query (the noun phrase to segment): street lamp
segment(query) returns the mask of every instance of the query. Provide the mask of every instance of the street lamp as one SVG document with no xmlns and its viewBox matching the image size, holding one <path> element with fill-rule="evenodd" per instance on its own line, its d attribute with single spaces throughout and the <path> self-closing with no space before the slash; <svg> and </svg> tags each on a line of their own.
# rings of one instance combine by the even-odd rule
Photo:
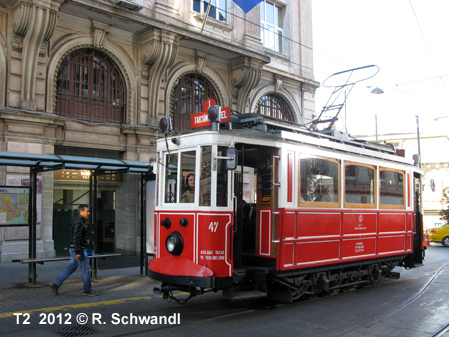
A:
<svg viewBox="0 0 449 337">
<path fill-rule="evenodd" d="M 438 117 L 433 120 L 436 121 L 439 119 L 445 118 L 449 118 L 449 116 L 441 116 L 443 117 Z"/>
<path fill-rule="evenodd" d="M 377 87 L 375 87 L 371 92 L 371 94 L 377 94 L 375 95 L 383 94 L 384 92 L 381 88 Z M 376 137 L 376 143 L 378 143 L 378 136 L 377 119 L 377 112 L 375 115 L 375 121 Z"/>
</svg>

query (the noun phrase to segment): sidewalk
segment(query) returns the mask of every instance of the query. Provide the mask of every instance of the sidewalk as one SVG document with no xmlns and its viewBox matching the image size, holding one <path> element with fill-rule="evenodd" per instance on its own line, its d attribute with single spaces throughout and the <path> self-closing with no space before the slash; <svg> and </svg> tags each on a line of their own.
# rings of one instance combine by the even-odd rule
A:
<svg viewBox="0 0 449 337">
<path fill-rule="evenodd" d="M 92 297 L 82 295 L 82 284 L 80 268 L 67 279 L 59 289 L 59 296 L 55 296 L 52 292 L 50 286 L 52 282 L 68 265 L 70 261 L 59 261 L 36 265 L 37 275 L 37 285 L 28 285 L 28 265 L 17 263 L 0 263 L 0 331 L 5 332 L 11 330 L 15 324 L 15 317 L 12 313 L 29 312 L 38 309 L 49 309 L 57 307 L 80 305 L 89 305 L 93 306 L 98 302 L 103 302 L 126 299 L 147 298 L 152 294 L 153 280 L 140 274 L 140 267 L 134 267 L 98 270 L 97 276 L 98 280 L 93 280 L 92 285 L 93 290 L 100 293 L 100 296 Z"/>
</svg>

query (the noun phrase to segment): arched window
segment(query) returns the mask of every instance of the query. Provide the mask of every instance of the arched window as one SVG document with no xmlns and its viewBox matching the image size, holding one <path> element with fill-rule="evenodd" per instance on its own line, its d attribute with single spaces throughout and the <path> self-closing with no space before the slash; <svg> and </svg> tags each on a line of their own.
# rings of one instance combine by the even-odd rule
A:
<svg viewBox="0 0 449 337">
<path fill-rule="evenodd" d="M 64 58 L 58 71 L 56 87 L 56 114 L 63 116 L 89 121 L 116 123 L 124 123 L 125 110 L 126 104 L 126 91 L 124 79 L 119 69 L 110 58 L 100 51 L 92 49 L 81 49 L 73 52 Z"/>
<path fill-rule="evenodd" d="M 190 115 L 201 112 L 204 103 L 207 99 L 212 98 L 218 102 L 218 96 L 215 90 L 209 82 L 203 76 L 196 74 L 188 74 L 183 76 L 176 81 L 172 91 L 171 100 L 171 115 L 173 122 L 173 130 L 179 132 L 191 132 L 191 126 Z"/>
<path fill-rule="evenodd" d="M 289 106 L 282 97 L 274 93 L 270 93 L 265 95 L 259 100 L 256 112 L 264 115 L 279 119 L 295 122 L 294 114 L 292 112 Z"/>
</svg>

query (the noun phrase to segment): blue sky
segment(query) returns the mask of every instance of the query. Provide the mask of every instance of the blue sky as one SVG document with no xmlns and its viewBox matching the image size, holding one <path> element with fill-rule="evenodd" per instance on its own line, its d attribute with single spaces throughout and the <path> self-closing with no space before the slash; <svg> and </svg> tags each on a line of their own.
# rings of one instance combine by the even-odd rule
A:
<svg viewBox="0 0 449 337">
<path fill-rule="evenodd" d="M 342 111 L 337 128 L 342 131 L 346 130 L 353 135 L 375 135 L 375 115 L 377 115 L 379 134 L 386 133 L 407 132 L 416 133 L 416 120 L 415 116 L 419 116 L 420 132 L 449 133 L 449 0 L 379 0 L 375 1 L 357 0 L 312 0 L 314 59 L 315 79 L 322 83 L 331 74 L 349 69 L 373 64 L 379 66 L 380 71 L 374 78 L 357 84 L 348 97 L 346 111 Z M 330 96 L 331 89 L 321 87 L 317 90 L 316 101 L 317 115 Z M 372 88 L 377 86 L 383 89 L 384 95 L 374 95 L 370 93 Z"/>
</svg>

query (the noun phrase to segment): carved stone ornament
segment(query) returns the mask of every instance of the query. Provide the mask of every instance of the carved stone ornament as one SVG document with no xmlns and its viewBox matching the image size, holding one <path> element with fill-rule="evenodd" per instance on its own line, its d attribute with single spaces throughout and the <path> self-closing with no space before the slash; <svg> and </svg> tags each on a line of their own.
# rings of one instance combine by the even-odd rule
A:
<svg viewBox="0 0 449 337">
<path fill-rule="evenodd" d="M 37 68 L 37 64 L 43 42 L 49 41 L 54 31 L 57 20 L 57 14 L 61 1 L 52 1 L 48 2 L 40 1 L 36 1 L 31 4 L 23 2 L 14 8 L 13 13 L 13 30 L 14 34 L 23 37 L 22 46 L 22 64 L 21 107 L 26 109 L 37 110 L 37 105 L 35 101 L 35 92 Z"/>
<path fill-rule="evenodd" d="M 275 84 L 274 82 L 275 88 L 275 92 L 278 92 L 282 90 L 283 82 L 281 79 L 275 79 Z"/>
<path fill-rule="evenodd" d="M 157 112 L 160 88 L 165 71 L 173 64 L 176 58 L 180 37 L 176 34 L 158 29 L 152 29 L 144 38 L 142 50 L 143 58 L 143 64 L 147 65 L 150 68 L 149 73 L 148 88 L 149 86 L 149 117 L 150 121 L 157 119 Z"/>
<path fill-rule="evenodd" d="M 252 59 L 248 57 L 244 57 L 233 64 L 233 75 L 238 75 L 235 77 L 233 76 L 232 82 L 234 87 L 233 89 L 233 93 L 238 96 L 238 100 L 237 107 L 239 113 L 244 113 L 248 112 L 246 108 L 248 105 L 251 91 L 257 86 L 260 80 L 263 66 L 264 63 L 260 61 Z"/>
<path fill-rule="evenodd" d="M 92 38 L 93 38 L 92 42 L 94 46 L 100 48 L 102 47 L 106 37 L 108 33 L 107 29 L 107 25 L 101 24 L 97 22 L 93 21 L 92 22 Z"/>
<path fill-rule="evenodd" d="M 206 57 L 198 53 L 196 55 L 196 68 L 198 72 L 203 72 L 203 70 L 206 64 Z"/>
</svg>

